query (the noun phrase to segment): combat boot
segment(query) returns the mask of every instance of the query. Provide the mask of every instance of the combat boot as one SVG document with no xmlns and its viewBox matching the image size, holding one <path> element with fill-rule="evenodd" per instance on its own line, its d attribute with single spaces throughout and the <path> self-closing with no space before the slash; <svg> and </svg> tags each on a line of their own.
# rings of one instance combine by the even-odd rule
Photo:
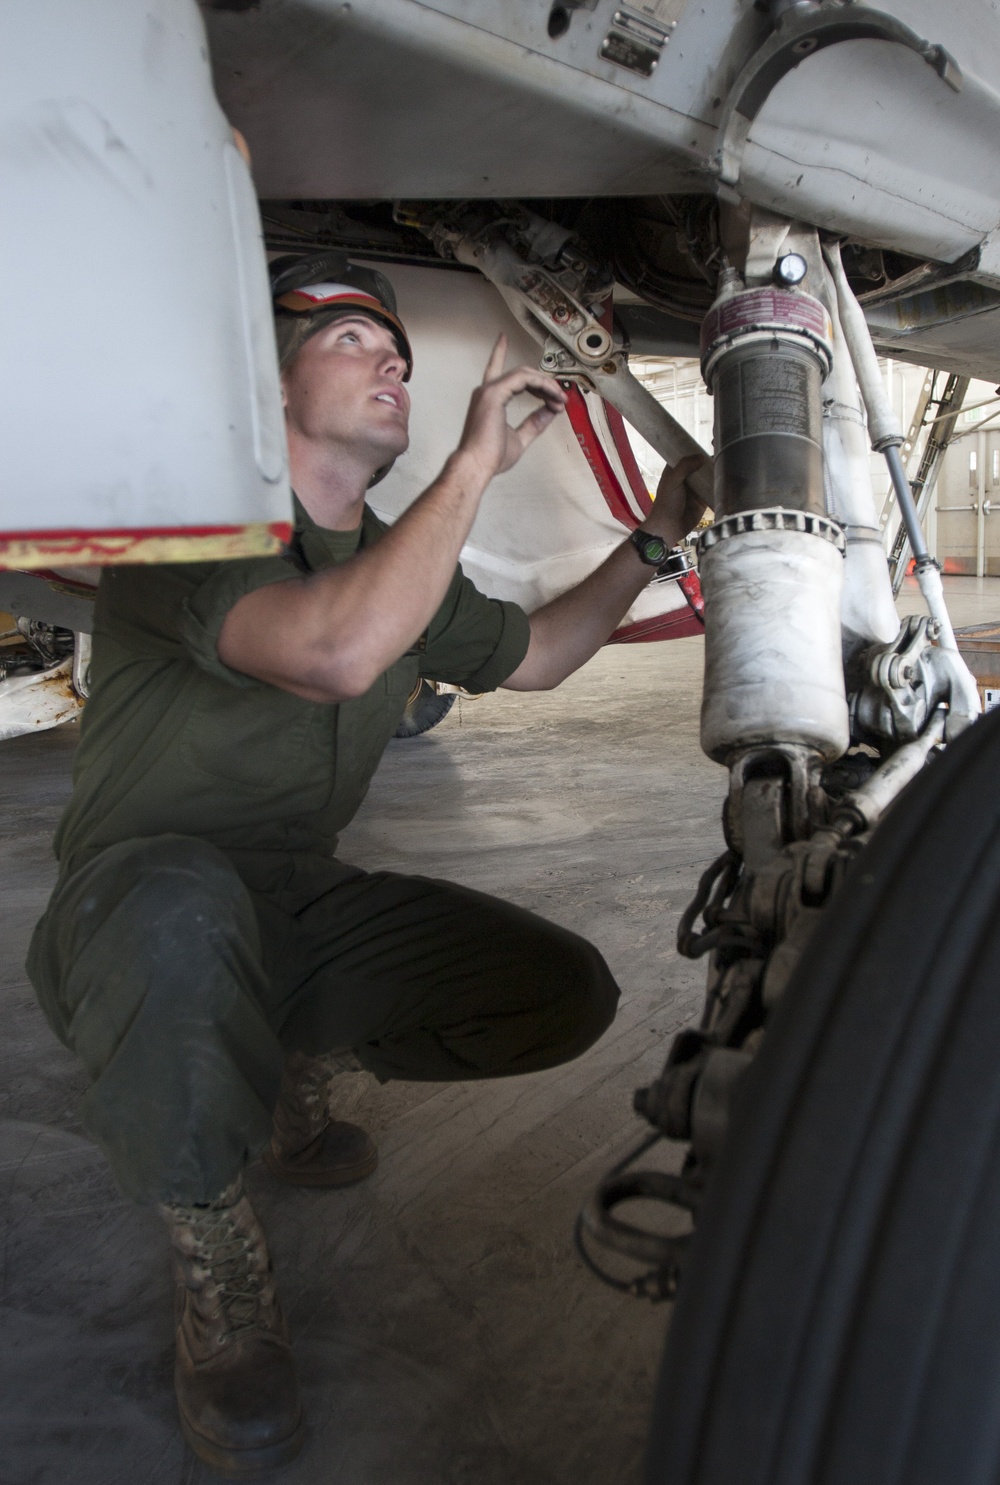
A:
<svg viewBox="0 0 1000 1485">
<path fill-rule="evenodd" d="M 378 1161 L 377 1148 L 369 1135 L 360 1126 L 332 1117 L 331 1096 L 335 1080 L 343 1073 L 361 1068 L 352 1053 L 312 1057 L 295 1052 L 285 1058 L 280 1095 L 273 1115 L 273 1136 L 262 1157 L 271 1172 L 281 1180 L 296 1185 L 320 1187 L 344 1186 L 356 1182 L 373 1173 Z"/>
<path fill-rule="evenodd" d="M 234 1475 L 248 1475 L 284 1464 L 300 1451 L 304 1430 L 295 1372 L 286 1326 L 278 1301 L 264 1233 L 238 1180 L 215 1201 L 203 1206 L 160 1206 L 174 1249 L 178 1283 L 175 1385 L 183 1436 L 196 1454 L 213 1467 Z"/>
</svg>

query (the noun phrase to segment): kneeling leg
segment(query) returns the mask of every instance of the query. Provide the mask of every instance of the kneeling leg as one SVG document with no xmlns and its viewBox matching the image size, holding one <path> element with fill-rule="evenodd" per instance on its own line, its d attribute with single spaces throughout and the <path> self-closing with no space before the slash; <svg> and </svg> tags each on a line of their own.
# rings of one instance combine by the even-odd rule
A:
<svg viewBox="0 0 1000 1485">
<path fill-rule="evenodd" d="M 53 1030 L 82 1060 L 92 1082 L 81 1105 L 84 1124 L 103 1147 L 123 1192 L 137 1202 L 200 1203 L 214 1200 L 267 1143 L 281 1076 L 281 1049 L 261 1009 L 266 990 L 256 914 L 249 894 L 226 856 L 205 842 L 179 835 L 120 842 L 59 883 L 32 942 L 27 966 Z"/>
</svg>

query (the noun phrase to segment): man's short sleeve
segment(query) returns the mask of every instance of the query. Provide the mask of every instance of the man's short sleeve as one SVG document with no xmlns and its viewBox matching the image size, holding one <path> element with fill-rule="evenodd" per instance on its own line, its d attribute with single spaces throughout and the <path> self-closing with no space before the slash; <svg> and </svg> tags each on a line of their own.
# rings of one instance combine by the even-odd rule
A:
<svg viewBox="0 0 1000 1485">
<path fill-rule="evenodd" d="M 267 557 L 232 561 L 220 564 L 182 603 L 180 617 L 180 635 L 183 646 L 200 667 L 215 677 L 231 684 L 245 686 L 259 683 L 226 665 L 217 656 L 218 639 L 225 617 L 238 600 L 252 591 L 274 583 L 292 580 L 299 575 L 293 565 L 279 557 Z"/>
<path fill-rule="evenodd" d="M 439 609 L 427 631 L 425 647 L 420 658 L 420 672 L 429 678 L 461 686 L 471 692 L 480 693 L 496 689 L 518 668 L 527 653 L 530 637 L 529 617 L 515 603 L 486 598 L 459 568 Z"/>
</svg>

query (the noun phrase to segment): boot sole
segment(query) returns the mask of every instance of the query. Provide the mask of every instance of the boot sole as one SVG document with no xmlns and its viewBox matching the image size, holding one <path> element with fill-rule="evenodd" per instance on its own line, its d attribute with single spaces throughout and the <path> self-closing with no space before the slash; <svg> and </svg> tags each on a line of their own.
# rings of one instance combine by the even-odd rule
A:
<svg viewBox="0 0 1000 1485">
<path fill-rule="evenodd" d="M 377 1151 L 366 1161 L 355 1166 L 336 1169 L 300 1169 L 284 1165 L 275 1158 L 270 1148 L 266 1146 L 262 1156 L 264 1163 L 273 1176 L 284 1183 L 306 1187 L 323 1187 L 332 1188 L 346 1186 L 359 1182 L 373 1173 L 379 1164 Z"/>
<path fill-rule="evenodd" d="M 201 1460 L 227 1475 L 235 1477 L 254 1476 L 280 1467 L 288 1463 L 300 1453 L 305 1436 L 305 1422 L 301 1419 L 294 1433 L 272 1445 L 255 1449 L 239 1450 L 229 1449 L 202 1435 L 193 1428 L 181 1411 L 180 1416 L 181 1430 L 186 1443 Z"/>
</svg>

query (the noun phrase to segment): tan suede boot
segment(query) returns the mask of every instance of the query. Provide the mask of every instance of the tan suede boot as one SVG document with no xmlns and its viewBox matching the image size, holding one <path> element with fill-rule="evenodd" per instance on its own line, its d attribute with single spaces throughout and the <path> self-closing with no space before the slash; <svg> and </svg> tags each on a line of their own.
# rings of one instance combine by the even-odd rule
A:
<svg viewBox="0 0 1000 1485">
<path fill-rule="evenodd" d="M 377 1150 L 370 1136 L 357 1125 L 332 1118 L 330 1106 L 332 1087 L 338 1075 L 361 1068 L 351 1053 L 312 1057 L 297 1052 L 286 1055 L 279 1098 L 274 1112 L 272 1140 L 262 1156 L 270 1171 L 281 1180 L 296 1185 L 320 1187 L 344 1186 L 359 1181 L 375 1171 L 378 1160 Z"/>
<path fill-rule="evenodd" d="M 286 1463 L 300 1451 L 304 1432 L 295 1371 L 285 1323 L 278 1301 L 264 1233 L 238 1180 L 215 1201 L 205 1206 L 160 1206 L 174 1249 L 178 1282 L 175 1385 L 183 1435 L 194 1452 L 211 1466 L 234 1475 L 249 1475 Z"/>
</svg>

